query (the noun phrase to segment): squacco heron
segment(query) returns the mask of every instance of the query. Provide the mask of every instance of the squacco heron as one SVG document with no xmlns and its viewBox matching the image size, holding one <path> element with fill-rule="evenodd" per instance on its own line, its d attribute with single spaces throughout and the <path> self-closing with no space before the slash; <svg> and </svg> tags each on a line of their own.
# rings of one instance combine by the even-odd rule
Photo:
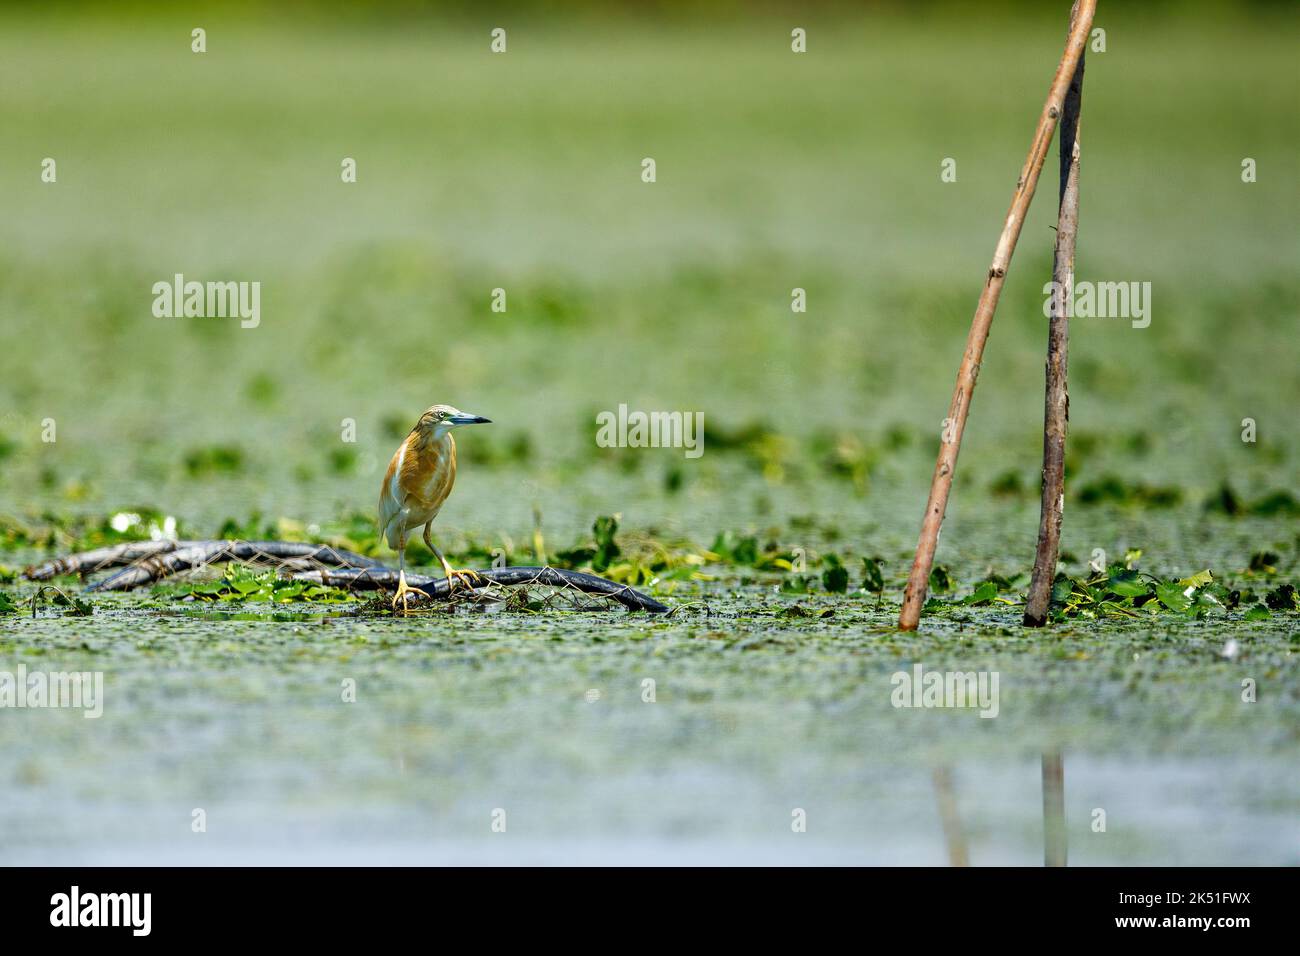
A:
<svg viewBox="0 0 1300 956">
<path fill-rule="evenodd" d="M 423 525 L 423 540 L 440 563 L 450 586 L 454 589 L 458 576 L 474 580 L 474 572 L 453 570 L 431 537 L 430 526 L 452 490 L 457 471 L 456 446 L 451 431 L 460 426 L 489 423 L 490 419 L 465 413 L 452 406 L 440 404 L 428 408 L 394 454 L 386 473 L 380 494 L 378 510 L 380 533 L 399 556 L 399 585 L 392 604 L 395 610 L 400 601 L 404 614 L 407 609 L 407 595 L 412 589 L 408 587 L 404 573 L 406 539 L 409 532 Z"/>
</svg>

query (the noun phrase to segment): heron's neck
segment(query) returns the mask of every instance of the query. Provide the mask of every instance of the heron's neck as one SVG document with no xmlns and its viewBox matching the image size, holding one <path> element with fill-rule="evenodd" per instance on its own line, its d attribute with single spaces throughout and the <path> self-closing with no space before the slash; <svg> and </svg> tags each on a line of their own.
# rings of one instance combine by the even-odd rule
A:
<svg viewBox="0 0 1300 956">
<path fill-rule="evenodd" d="M 417 437 L 417 447 L 423 451 L 439 449 L 454 449 L 455 445 L 454 439 L 449 429 L 434 428 L 422 433 Z"/>
</svg>

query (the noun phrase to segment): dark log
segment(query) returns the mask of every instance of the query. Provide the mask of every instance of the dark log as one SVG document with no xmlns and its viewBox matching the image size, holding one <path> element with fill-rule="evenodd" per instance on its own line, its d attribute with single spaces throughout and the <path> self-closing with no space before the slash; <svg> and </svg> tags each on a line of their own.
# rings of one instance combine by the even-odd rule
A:
<svg viewBox="0 0 1300 956">
<path fill-rule="evenodd" d="M 149 556 L 164 553 L 193 543 L 167 540 L 131 542 L 61 557 L 26 569 L 23 576 L 30 580 L 43 581 L 65 574 L 84 574 L 130 564 Z"/>
<path fill-rule="evenodd" d="M 278 567 L 297 572 L 292 577 L 340 587 L 364 590 L 396 589 L 400 572 L 382 565 L 378 560 L 332 546 L 293 542 L 220 540 L 194 541 L 134 542 L 63 557 L 26 569 L 25 576 L 31 580 L 46 580 L 61 574 L 83 573 L 123 566 L 123 570 L 87 587 L 87 591 L 124 591 L 155 582 L 178 572 L 230 561 L 275 561 Z M 629 609 L 665 614 L 670 608 L 643 593 L 592 574 L 546 567 L 508 567 L 478 570 L 476 588 L 493 584 L 507 586 L 546 585 L 606 597 Z M 407 584 L 436 600 L 447 600 L 453 595 L 446 579 L 407 574 Z M 463 578 L 457 588 L 467 585 Z"/>
<path fill-rule="evenodd" d="M 670 608 L 634 589 L 588 573 L 545 567 L 504 567 L 473 571 L 478 580 L 471 587 L 480 588 L 492 584 L 510 586 L 536 584 L 554 587 L 569 587 L 585 593 L 607 597 L 629 609 L 665 614 Z M 366 590 L 396 590 L 399 571 L 383 568 L 365 569 L 313 570 L 294 575 L 295 579 L 312 581 L 337 587 Z M 447 579 L 408 574 L 406 578 L 409 586 L 426 594 L 434 600 L 448 600 L 452 595 Z M 457 584 L 458 591 L 469 583 L 462 579 Z"/>
<path fill-rule="evenodd" d="M 228 561 L 248 561 L 273 559 L 280 563 L 302 567 L 311 563 L 368 568 L 383 568 L 382 564 L 374 559 L 326 545 L 275 541 L 234 541 L 178 542 L 175 550 L 145 558 L 87 589 L 93 591 L 127 590 L 156 581 L 177 572 Z"/>
<path fill-rule="evenodd" d="M 23 576 L 29 580 L 40 581 L 67 574 L 86 574 L 130 565 L 129 571 L 140 570 L 140 574 L 122 573 L 92 586 L 90 590 L 124 590 L 153 581 L 172 573 L 215 561 L 270 558 L 282 563 L 311 562 L 340 566 L 365 567 L 383 567 L 381 562 L 347 550 L 307 543 L 274 541 L 249 542 L 234 540 L 206 541 L 182 541 L 165 540 L 126 543 L 65 556 L 26 569 Z"/>
</svg>

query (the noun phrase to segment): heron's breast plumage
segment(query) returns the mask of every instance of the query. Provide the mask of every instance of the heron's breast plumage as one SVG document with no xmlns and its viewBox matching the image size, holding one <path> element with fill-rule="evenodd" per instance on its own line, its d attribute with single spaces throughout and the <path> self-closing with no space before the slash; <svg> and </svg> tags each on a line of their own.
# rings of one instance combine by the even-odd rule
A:
<svg viewBox="0 0 1300 956">
<path fill-rule="evenodd" d="M 398 468 L 398 484 L 407 504 L 414 511 L 437 513 L 452 490 L 456 475 L 456 452 L 454 438 L 449 434 L 442 439 L 423 446 L 416 441 L 409 442 L 406 453 Z"/>
<path fill-rule="evenodd" d="M 420 434 L 414 433 L 400 445 L 389 464 L 381 490 L 378 510 L 381 532 L 393 549 L 403 547 L 402 522 L 398 520 L 405 510 L 405 530 L 408 534 L 435 518 L 452 489 L 456 474 L 456 453 L 454 440 L 450 434 L 438 441 L 426 443 Z"/>
</svg>

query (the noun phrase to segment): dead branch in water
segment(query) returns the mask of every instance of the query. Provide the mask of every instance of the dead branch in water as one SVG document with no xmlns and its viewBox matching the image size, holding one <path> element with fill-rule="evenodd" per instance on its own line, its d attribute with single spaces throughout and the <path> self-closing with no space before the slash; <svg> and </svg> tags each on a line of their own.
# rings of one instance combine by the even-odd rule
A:
<svg viewBox="0 0 1300 956">
<path fill-rule="evenodd" d="M 668 607 L 638 591 L 592 574 L 549 567 L 504 567 L 479 570 L 473 573 L 479 580 L 472 585 L 476 589 L 490 585 L 515 586 L 542 585 L 555 588 L 568 588 L 614 600 L 631 610 L 640 610 L 655 613 L 668 612 Z M 337 570 L 321 569 L 295 574 L 293 578 L 344 588 L 363 590 L 396 590 L 399 571 L 385 568 Z M 407 584 L 436 600 L 447 600 L 454 596 L 447 579 L 407 574 Z M 463 590 L 466 584 L 463 579 L 457 585 L 457 591 Z"/>
<path fill-rule="evenodd" d="M 68 574 L 86 575 L 100 571 L 123 567 L 129 570 L 91 586 L 89 590 L 126 590 L 148 583 L 177 572 L 229 560 L 265 560 L 281 564 L 297 561 L 305 566 L 312 563 L 356 567 L 382 567 L 381 562 L 344 549 L 300 542 L 223 540 L 201 541 L 162 540 L 126 543 L 65 556 L 26 569 L 24 575 L 28 580 L 41 581 Z"/>
<path fill-rule="evenodd" d="M 396 590 L 399 573 L 374 559 L 327 545 L 277 541 L 215 541 L 136 542 L 70 555 L 26 569 L 25 576 L 30 580 L 47 580 L 62 574 L 83 574 L 115 568 L 123 569 L 86 589 L 90 591 L 124 591 L 153 583 L 177 573 L 231 561 L 265 564 L 290 573 L 293 578 L 354 590 Z M 475 589 L 491 585 L 514 587 L 538 585 L 608 598 L 629 609 L 663 614 L 669 608 L 637 590 L 592 574 L 549 567 L 506 567 L 477 570 Z M 434 600 L 445 601 L 455 596 L 446 579 L 407 574 L 408 584 Z M 456 591 L 465 590 L 463 578 Z"/>
</svg>

